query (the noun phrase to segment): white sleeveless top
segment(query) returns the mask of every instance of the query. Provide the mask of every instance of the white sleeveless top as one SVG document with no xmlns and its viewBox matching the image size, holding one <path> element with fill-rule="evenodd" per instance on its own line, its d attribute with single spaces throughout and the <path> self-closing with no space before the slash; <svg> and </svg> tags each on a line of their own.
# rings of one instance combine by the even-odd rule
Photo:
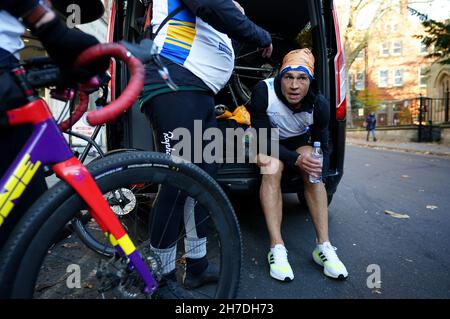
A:
<svg viewBox="0 0 450 319">
<path fill-rule="evenodd" d="M 279 139 L 281 140 L 307 133 L 309 130 L 309 126 L 313 124 L 313 110 L 310 112 L 301 112 L 295 113 L 281 101 L 275 93 L 274 82 L 274 78 L 264 80 L 268 88 L 268 106 L 266 111 L 272 126 L 279 129 Z"/>
<path fill-rule="evenodd" d="M 19 60 L 19 53 L 16 51 L 22 49 L 24 46 L 24 44 L 20 37 L 24 33 L 25 29 L 23 25 L 14 17 L 4 10 L 0 10 L 0 47 L 5 50 L 12 53 L 15 52 L 15 57 Z"/>
</svg>

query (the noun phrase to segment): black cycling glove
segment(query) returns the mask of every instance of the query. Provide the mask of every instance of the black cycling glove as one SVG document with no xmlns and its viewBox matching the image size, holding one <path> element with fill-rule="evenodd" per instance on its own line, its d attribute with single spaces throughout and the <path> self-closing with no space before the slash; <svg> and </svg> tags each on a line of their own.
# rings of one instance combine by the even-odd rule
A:
<svg viewBox="0 0 450 319">
<path fill-rule="evenodd" d="M 61 22 L 57 16 L 54 19 L 47 23 L 32 31 L 32 34 L 38 37 L 47 51 L 49 55 L 60 68 L 63 73 L 74 78 L 77 81 L 83 82 L 98 74 L 104 73 L 109 66 L 109 58 L 102 58 L 92 63 L 81 68 L 73 68 L 74 62 L 80 53 L 99 42 L 94 36 L 87 34 L 76 29 L 69 28 Z"/>
</svg>

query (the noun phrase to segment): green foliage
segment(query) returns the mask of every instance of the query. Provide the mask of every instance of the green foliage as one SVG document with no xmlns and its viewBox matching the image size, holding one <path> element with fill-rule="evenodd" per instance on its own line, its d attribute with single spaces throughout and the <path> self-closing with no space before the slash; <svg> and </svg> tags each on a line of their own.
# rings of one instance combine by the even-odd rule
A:
<svg viewBox="0 0 450 319">
<path fill-rule="evenodd" d="M 403 107 L 399 114 L 399 120 L 401 124 L 411 124 L 412 122 L 412 116 L 411 111 L 409 107 Z"/>
<path fill-rule="evenodd" d="M 352 109 L 360 108 L 360 107 L 364 108 L 366 114 L 377 111 L 382 100 L 379 97 L 379 93 L 377 88 L 370 90 L 366 89 L 359 91 L 352 91 L 352 97 L 351 95 L 352 105 Z"/>
<path fill-rule="evenodd" d="M 420 35 L 416 37 L 423 40 L 422 42 L 427 48 L 434 47 L 434 52 L 428 55 L 428 57 L 437 57 L 440 64 L 450 64 L 450 19 L 443 22 L 438 21 L 431 19 L 429 19 L 427 15 L 421 13 L 416 10 L 409 8 L 410 12 L 414 15 L 418 16 L 421 22 L 424 27 L 427 34 L 426 36 Z"/>
</svg>

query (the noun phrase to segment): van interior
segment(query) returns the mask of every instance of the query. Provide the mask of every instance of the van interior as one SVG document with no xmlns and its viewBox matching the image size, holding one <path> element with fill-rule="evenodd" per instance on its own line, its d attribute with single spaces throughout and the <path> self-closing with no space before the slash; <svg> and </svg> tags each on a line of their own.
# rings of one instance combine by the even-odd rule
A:
<svg viewBox="0 0 450 319">
<path fill-rule="evenodd" d="M 345 97 L 339 96 L 340 79 L 345 82 L 345 69 L 336 64 L 337 58 L 340 54 L 340 45 L 336 17 L 333 11 L 333 1 L 303 0 L 299 1 L 285 0 L 239 0 L 247 16 L 257 24 L 269 31 L 272 35 L 274 51 L 271 59 L 263 59 L 255 46 L 240 42 L 235 49 L 236 58 L 234 72 L 228 84 L 217 96 L 217 104 L 224 104 L 230 108 L 249 103 L 253 86 L 260 80 L 275 76 L 280 66 L 283 56 L 292 49 L 310 47 L 315 57 L 315 74 L 320 90 L 330 102 L 330 147 L 332 151 L 329 170 L 326 175 L 330 182 L 326 184 L 328 192 L 332 196 L 342 176 L 345 136 L 345 118 L 336 118 L 338 104 L 344 102 L 345 110 Z M 153 149 L 153 144 L 150 126 L 144 115 L 136 107 L 107 129 L 108 149 L 128 148 Z M 258 190 L 259 174 L 256 166 L 248 164 L 222 164 L 219 170 L 217 180 L 228 193 L 253 191 Z M 119 6 L 116 11 L 116 21 L 114 27 L 114 40 L 139 41 L 141 34 L 139 30 L 139 22 L 145 11 L 142 2 L 137 0 L 127 0 L 127 10 Z M 117 66 L 115 85 L 117 95 L 126 84 L 126 71 Z M 286 185 L 283 191 L 303 194 L 302 185 Z M 342 68 L 344 73 L 339 73 Z"/>
</svg>

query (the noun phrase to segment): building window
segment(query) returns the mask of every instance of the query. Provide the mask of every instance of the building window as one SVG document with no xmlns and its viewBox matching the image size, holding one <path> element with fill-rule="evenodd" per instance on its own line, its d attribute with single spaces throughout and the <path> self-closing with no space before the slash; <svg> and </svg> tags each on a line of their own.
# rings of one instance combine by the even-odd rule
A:
<svg viewBox="0 0 450 319">
<path fill-rule="evenodd" d="M 364 88 L 364 73 L 360 72 L 356 75 L 355 89 L 358 90 L 363 90 Z"/>
<path fill-rule="evenodd" d="M 391 32 L 397 32 L 398 30 L 398 25 L 395 23 L 391 24 L 385 24 L 384 26 L 384 30 L 388 35 Z"/>
<path fill-rule="evenodd" d="M 378 87 L 387 87 L 388 85 L 388 70 L 380 70 L 379 72 L 378 83 Z"/>
<path fill-rule="evenodd" d="M 380 56 L 388 56 L 389 54 L 389 42 L 385 42 L 380 44 Z"/>
<path fill-rule="evenodd" d="M 426 87 L 426 84 L 428 76 L 427 68 L 424 67 L 420 67 L 419 70 L 419 86 L 422 87 Z"/>
<path fill-rule="evenodd" d="M 394 41 L 393 44 L 393 53 L 391 54 L 396 55 L 401 55 L 402 53 L 402 42 L 400 41 Z"/>
<path fill-rule="evenodd" d="M 394 72 L 394 86 L 402 86 L 403 84 L 403 70 L 399 69 L 395 69 Z"/>
<path fill-rule="evenodd" d="M 424 43 L 420 42 L 419 45 L 419 54 L 422 55 L 427 55 L 428 53 L 428 49 Z"/>
</svg>

